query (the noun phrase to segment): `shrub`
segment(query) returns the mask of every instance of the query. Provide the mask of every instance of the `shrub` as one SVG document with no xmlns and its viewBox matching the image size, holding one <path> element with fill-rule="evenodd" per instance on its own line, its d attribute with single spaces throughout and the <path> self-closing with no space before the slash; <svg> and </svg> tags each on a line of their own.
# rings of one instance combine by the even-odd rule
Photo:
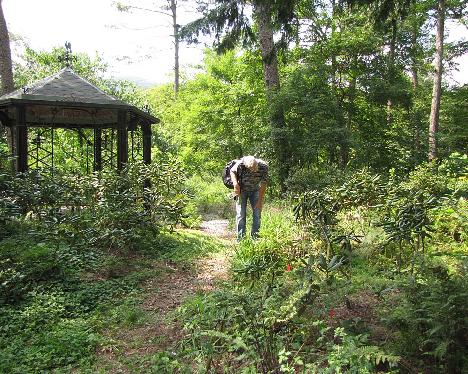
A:
<svg viewBox="0 0 468 374">
<path fill-rule="evenodd" d="M 450 154 L 448 158 L 444 159 L 439 166 L 439 171 L 445 175 L 452 178 L 467 177 L 468 159 L 468 154 L 461 154 L 456 152 L 451 154 Z"/>
<path fill-rule="evenodd" d="M 0 303 L 11 302 L 20 300 L 25 293 L 39 283 L 46 281 L 58 280 L 63 278 L 69 269 L 68 264 L 60 264 L 57 260 L 57 251 L 50 244 L 44 243 L 34 243 L 33 240 L 23 240 L 11 238 L 0 242 Z"/>
<path fill-rule="evenodd" d="M 290 175 L 286 181 L 287 190 L 291 195 L 300 194 L 312 190 L 320 190 L 337 183 L 343 176 L 343 172 L 339 169 L 331 165 L 319 168 L 314 166 L 307 166 L 299 168 L 296 168 L 290 171 Z"/>
<path fill-rule="evenodd" d="M 292 214 L 285 214 L 286 208 L 273 203 L 266 205 L 262 213 L 262 225 L 260 233 L 260 238 L 255 240 L 245 238 L 238 246 L 232 262 L 232 268 L 236 274 L 245 276 L 251 280 L 257 280 L 266 275 L 270 279 L 278 272 L 283 273 L 286 265 L 293 255 L 293 239 L 297 232 L 297 228 L 294 226 Z"/>
<path fill-rule="evenodd" d="M 422 164 L 409 174 L 408 179 L 400 184 L 399 188 L 410 193 L 414 191 L 418 191 L 422 192 L 426 195 L 438 196 L 442 196 L 448 193 L 447 178 L 444 176 L 439 174 L 435 165 L 431 164 Z"/>
<path fill-rule="evenodd" d="M 399 362 L 399 357 L 390 354 L 386 354 L 383 350 L 376 346 L 367 345 L 367 335 L 358 335 L 354 336 L 346 333 L 343 328 L 339 327 L 334 330 L 333 339 L 329 339 L 328 328 L 324 327 L 319 320 L 316 324 L 322 325 L 321 331 L 321 335 L 318 339 L 319 346 L 327 350 L 326 354 L 319 358 L 318 362 L 306 365 L 306 368 L 315 373 L 329 373 L 370 374 L 375 372 L 377 368 L 381 367 L 388 368 L 395 368 Z"/>
<path fill-rule="evenodd" d="M 0 167 L 0 240 L 6 237 L 10 234 L 11 229 L 8 224 L 16 218 L 20 216 L 21 212 L 21 208 L 18 203 L 14 195 L 11 194 L 13 177 L 10 173 L 3 171 Z"/>
<path fill-rule="evenodd" d="M 433 264 L 427 267 L 426 271 L 420 274 L 420 279 L 416 282 L 411 282 L 404 288 L 406 301 L 402 306 L 396 309 L 387 320 L 389 326 L 400 326 L 401 332 L 401 351 L 408 356 L 418 356 L 424 358 L 427 366 L 430 366 L 435 373 L 462 373 L 467 371 L 468 367 L 468 322 L 468 310 L 466 302 L 468 295 L 467 289 L 468 283 L 466 275 L 466 263 L 460 274 L 450 275 L 445 267 Z"/>
<path fill-rule="evenodd" d="M 6 188 L 1 192 L 0 215 L 0 235 L 5 237 L 8 222 L 14 219 L 18 222 L 29 222 L 34 224 L 36 233 L 40 233 L 43 240 L 55 243 L 67 242 L 72 246 L 88 247 L 91 243 L 94 247 L 126 251 L 147 246 L 156 236 L 159 230 L 165 228 L 173 229 L 177 225 L 183 223 L 186 214 L 187 196 L 183 185 L 185 177 L 179 164 L 170 162 L 148 165 L 139 162 L 128 165 L 121 173 L 107 172 L 82 177 L 72 176 L 55 171 L 53 175 L 43 174 L 33 171 L 17 176 L 0 174 L 0 183 Z"/>
<path fill-rule="evenodd" d="M 379 204 L 381 204 L 386 195 L 386 191 L 382 179 L 381 175 L 372 173 L 366 168 L 357 171 L 346 178 L 341 186 L 331 189 L 331 193 L 340 205 L 340 209 L 344 209 L 361 206 L 368 207 Z"/>
<path fill-rule="evenodd" d="M 440 250 L 446 245 L 454 251 L 460 251 L 468 245 L 468 201 L 462 198 L 458 199 L 448 199 L 441 201 L 439 205 L 430 212 L 430 217 L 434 224 L 434 231 L 432 241 Z"/>
<path fill-rule="evenodd" d="M 291 349 L 293 344 L 296 350 L 304 340 L 304 332 L 299 330 L 295 324 L 291 322 L 297 316 L 302 298 L 308 291 L 307 287 L 299 288 L 288 295 L 283 288 L 239 288 L 221 291 L 205 296 L 200 296 L 183 305 L 180 310 L 186 322 L 184 327 L 191 336 L 184 343 L 187 352 L 193 357 L 206 362 L 207 372 L 212 367 L 221 365 L 226 369 L 239 371 L 241 367 L 247 370 L 257 370 L 264 373 L 278 371 L 283 354 Z"/>
<path fill-rule="evenodd" d="M 0 305 L 13 301 L 17 300 L 27 291 L 28 287 L 27 281 L 24 281 L 25 275 L 20 272 L 15 263 L 13 263 L 11 259 L 7 258 L 0 260 Z"/>
<path fill-rule="evenodd" d="M 269 239 L 261 239 L 253 241 L 248 239 L 242 241 L 236 252 L 232 262 L 232 269 L 235 274 L 244 276 L 252 281 L 259 280 L 263 275 L 272 280 L 276 274 L 284 272 L 288 259 L 288 255 L 282 246 L 283 242 Z"/>
<path fill-rule="evenodd" d="M 412 266 L 414 266 L 415 258 L 421 254 L 425 256 L 426 249 L 425 242 L 426 238 L 431 236 L 432 228 L 433 223 L 429 217 L 429 210 L 434 207 L 435 201 L 434 197 L 425 198 L 422 192 L 414 195 L 397 199 L 392 199 L 388 201 L 390 214 L 383 221 L 382 226 L 387 235 L 388 243 L 397 243 L 399 251 L 397 255 L 398 257 L 398 269 L 400 270 L 403 264 L 404 250 L 405 248 L 404 243 L 411 248 L 410 254 L 405 257 L 411 258 Z"/>
<path fill-rule="evenodd" d="M 232 214 L 232 200 L 228 196 L 231 191 L 226 188 L 223 183 L 220 176 L 205 176 L 195 175 L 187 180 L 186 184 L 188 192 L 191 196 L 191 204 L 193 204 L 198 214 L 209 218 L 214 217 L 230 218 Z"/>
<path fill-rule="evenodd" d="M 177 163 L 172 163 L 145 165 L 141 163 L 128 165 L 124 171 L 120 174 L 109 173 L 94 181 L 96 199 L 92 212 L 95 229 L 92 243 L 109 249 L 132 250 L 145 246 L 145 240 L 156 236 L 160 228 L 164 227 L 173 228 L 184 221 L 187 198 L 183 185 L 185 178 L 180 167 Z"/>
<path fill-rule="evenodd" d="M 184 373 L 189 374 L 194 372 L 192 368 L 187 365 L 182 364 L 176 357 L 174 352 L 159 352 L 151 356 L 149 365 L 150 366 L 146 369 L 148 373 L 160 374 L 158 373 Z"/>
</svg>

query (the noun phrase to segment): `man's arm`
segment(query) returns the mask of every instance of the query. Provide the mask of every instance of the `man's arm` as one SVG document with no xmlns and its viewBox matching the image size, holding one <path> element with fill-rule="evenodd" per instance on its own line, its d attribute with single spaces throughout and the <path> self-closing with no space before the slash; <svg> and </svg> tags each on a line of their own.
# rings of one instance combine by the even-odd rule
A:
<svg viewBox="0 0 468 374">
<path fill-rule="evenodd" d="M 268 165 L 263 161 L 260 160 L 263 166 L 262 165 L 263 174 L 260 183 L 259 194 L 259 198 L 257 204 L 256 203 L 256 208 L 262 209 L 263 205 L 264 197 L 266 189 L 269 179 Z"/>
<path fill-rule="evenodd" d="M 259 190 L 259 198 L 257 203 L 255 207 L 261 210 L 263 206 L 263 202 L 266 189 L 267 185 L 267 182 L 261 182 Z"/>
<path fill-rule="evenodd" d="M 239 194 L 240 196 L 240 185 L 238 181 L 237 176 L 231 169 L 230 173 L 231 179 L 233 183 L 234 189 L 234 194 L 238 196 Z"/>
</svg>

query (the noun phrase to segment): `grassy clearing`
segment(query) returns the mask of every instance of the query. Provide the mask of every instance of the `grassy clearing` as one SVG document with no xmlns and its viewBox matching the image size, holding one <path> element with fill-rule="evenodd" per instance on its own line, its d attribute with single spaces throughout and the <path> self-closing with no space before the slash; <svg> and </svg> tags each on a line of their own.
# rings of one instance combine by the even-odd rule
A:
<svg viewBox="0 0 468 374">
<path fill-rule="evenodd" d="M 69 372 L 74 368 L 82 372 L 111 372 L 120 366 L 128 368 L 128 372 L 135 372 L 140 354 L 139 347 L 144 347 L 150 343 L 156 347 L 165 340 L 169 330 L 151 331 L 151 327 L 163 322 L 158 310 L 154 311 L 145 302 L 166 280 L 173 281 L 174 277 L 182 277 L 193 270 L 196 260 L 224 250 L 223 243 L 194 231 L 178 231 L 178 233 L 161 235 L 158 249 L 141 251 L 130 255 L 107 255 L 103 253 L 96 254 L 99 258 L 92 268 L 61 273 L 60 278 L 45 280 L 32 286 L 22 301 L 13 306 L 3 306 L 0 310 L 1 329 L 0 358 L 0 372 L 11 373 L 33 373 L 42 371 Z M 58 266 L 55 256 L 47 262 L 51 249 L 47 248 L 35 251 L 29 248 L 22 252 L 16 247 L 23 260 L 32 264 L 37 262 L 38 266 L 29 266 L 37 273 L 42 272 L 45 278 L 50 268 Z M 127 357 L 128 352 L 136 351 L 135 357 Z M 166 295 L 159 295 L 163 304 Z M 98 363 L 94 362 L 98 351 Z M 16 239 L 16 245 L 22 241 Z M 1 243 L 6 247 L 11 244 Z M 112 360 L 106 359 L 111 354 Z"/>
</svg>

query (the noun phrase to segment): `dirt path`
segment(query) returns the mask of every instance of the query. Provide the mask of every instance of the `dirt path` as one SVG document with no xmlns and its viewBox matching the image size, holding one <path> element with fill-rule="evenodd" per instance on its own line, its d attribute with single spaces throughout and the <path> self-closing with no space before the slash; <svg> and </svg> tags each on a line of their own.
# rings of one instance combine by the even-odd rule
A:
<svg viewBox="0 0 468 374">
<path fill-rule="evenodd" d="M 234 239 L 235 236 L 234 231 L 229 229 L 229 224 L 228 220 L 222 219 L 203 221 L 200 227 L 201 230 L 213 236 L 217 237 L 221 239 Z"/>
<path fill-rule="evenodd" d="M 139 326 L 121 330 L 117 332 L 112 332 L 112 339 L 118 342 L 118 348 L 106 347 L 102 349 L 99 356 L 107 365 L 106 372 L 115 373 L 130 373 L 131 371 L 116 356 L 123 356 L 126 360 L 167 350 L 173 346 L 185 335 L 179 322 L 170 316 L 186 299 L 199 291 L 210 291 L 214 289 L 217 282 L 228 279 L 228 272 L 229 260 L 227 251 L 221 251 L 206 258 L 198 259 L 191 263 L 177 263 L 169 261 L 158 261 L 153 265 L 162 271 L 163 275 L 150 280 L 145 284 L 146 298 L 141 307 L 149 317 L 147 322 Z M 234 233 L 228 231 L 228 220 L 203 221 L 200 230 L 210 236 L 219 239 L 222 245 L 228 246 L 234 237 Z"/>
</svg>

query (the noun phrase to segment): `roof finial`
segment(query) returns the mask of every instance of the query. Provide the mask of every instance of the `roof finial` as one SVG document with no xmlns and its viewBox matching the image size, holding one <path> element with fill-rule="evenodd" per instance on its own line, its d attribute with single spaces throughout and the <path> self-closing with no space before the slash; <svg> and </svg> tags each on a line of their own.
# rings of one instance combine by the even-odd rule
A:
<svg viewBox="0 0 468 374">
<path fill-rule="evenodd" d="M 64 56 L 59 56 L 58 59 L 61 62 L 65 62 L 66 67 L 69 68 L 71 65 L 71 61 L 76 57 L 72 55 L 71 43 L 67 41 L 65 43 L 65 52 Z"/>
</svg>

